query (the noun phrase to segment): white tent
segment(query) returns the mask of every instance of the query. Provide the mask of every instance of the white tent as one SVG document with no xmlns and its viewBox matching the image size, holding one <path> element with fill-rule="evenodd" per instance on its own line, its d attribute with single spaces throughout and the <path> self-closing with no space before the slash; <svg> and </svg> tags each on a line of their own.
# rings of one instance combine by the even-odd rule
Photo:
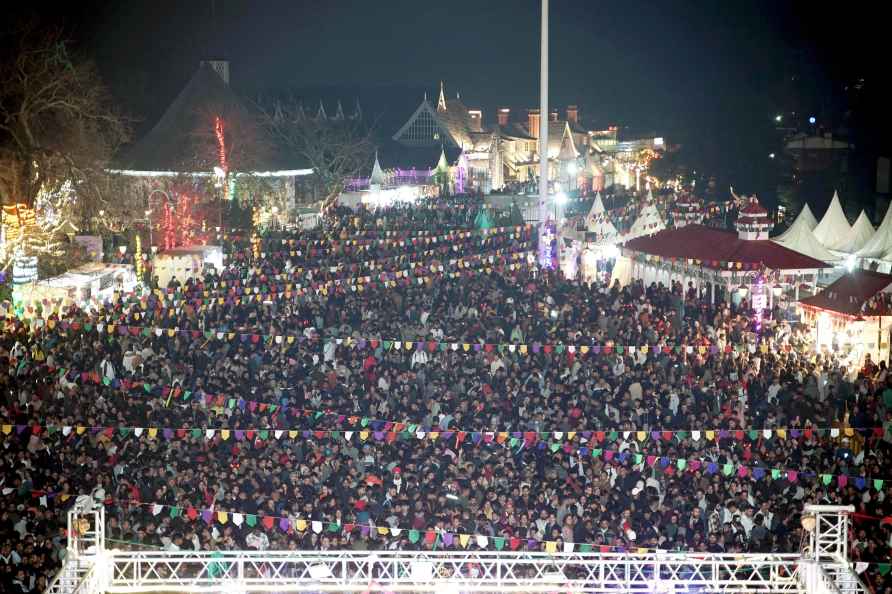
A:
<svg viewBox="0 0 892 594">
<path fill-rule="evenodd" d="M 837 192 L 834 192 L 833 198 L 826 212 L 820 222 L 814 230 L 814 234 L 823 245 L 828 248 L 834 250 L 840 250 L 848 241 L 851 235 L 852 229 L 843 212 Z"/>
<path fill-rule="evenodd" d="M 587 227 L 587 232 L 595 234 L 596 238 L 596 243 L 613 243 L 619 236 L 618 231 L 610 220 L 606 213 L 600 192 L 596 196 L 596 197 L 586 219 Z"/>
<path fill-rule="evenodd" d="M 665 223 L 662 219 L 655 205 L 649 201 L 640 212 L 627 235 L 622 239 L 627 240 L 641 236 L 653 234 L 665 229 Z"/>
<path fill-rule="evenodd" d="M 788 236 L 791 236 L 799 232 L 798 230 L 801 226 L 805 226 L 810 232 L 817 226 L 817 221 L 807 203 L 799 213 L 796 218 L 787 230 L 774 239 L 775 241 L 782 242 L 786 240 Z"/>
<path fill-rule="evenodd" d="M 878 258 L 882 257 L 892 249 L 892 208 L 888 208 L 882 222 L 871 239 L 865 243 L 863 247 L 854 254 L 863 258 Z"/>
<path fill-rule="evenodd" d="M 812 212 L 807 202 L 803 207 L 800 212 L 797 216 L 797 220 L 804 219 L 808 225 L 809 230 L 812 231 L 817 227 L 818 223 L 817 219 Z"/>
<path fill-rule="evenodd" d="M 810 229 L 808 220 L 800 214 L 789 228 L 783 234 L 772 240 L 776 243 L 797 252 L 825 262 L 839 261 L 840 257 L 835 255 L 829 250 L 821 244 Z"/>
<path fill-rule="evenodd" d="M 865 212 L 862 210 L 854 225 L 852 227 L 852 233 L 847 243 L 839 250 L 846 253 L 855 253 L 866 245 L 874 235 L 876 231 L 870 222 Z"/>
</svg>

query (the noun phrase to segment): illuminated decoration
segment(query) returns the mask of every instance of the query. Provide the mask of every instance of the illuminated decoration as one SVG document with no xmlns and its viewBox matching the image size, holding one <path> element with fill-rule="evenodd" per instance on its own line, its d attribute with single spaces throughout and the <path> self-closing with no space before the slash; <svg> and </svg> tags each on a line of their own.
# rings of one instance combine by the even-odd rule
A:
<svg viewBox="0 0 892 594">
<path fill-rule="evenodd" d="M 56 238 L 65 229 L 72 227 L 64 221 L 58 225 L 51 225 L 38 216 L 35 210 L 24 204 L 3 205 L 2 222 L 0 229 L 0 268 L 4 269 L 10 265 L 14 259 L 20 256 L 45 255 L 59 256 L 63 254 L 62 245 Z"/>
<path fill-rule="evenodd" d="M 215 176 L 218 178 L 218 187 L 224 187 L 224 199 L 232 199 L 232 187 L 228 180 L 229 166 L 226 152 L 224 122 L 220 116 L 215 116 L 214 132 L 217 141 L 218 157 L 218 164 L 214 169 Z"/>
<path fill-rule="evenodd" d="M 455 174 L 455 194 L 464 194 L 465 190 L 468 167 L 468 159 L 464 151 L 459 158 Z"/>
<path fill-rule="evenodd" d="M 196 177 L 210 177 L 217 175 L 213 172 L 189 172 L 167 171 L 145 171 L 135 170 L 105 169 L 108 173 L 132 177 L 177 177 L 181 176 Z M 241 172 L 231 174 L 235 176 L 270 177 L 296 177 L 310 175 L 315 171 L 311 168 L 300 169 L 265 171 Z"/>
<path fill-rule="evenodd" d="M 172 249 L 175 245 L 175 235 L 174 210 L 170 203 L 166 199 L 163 205 L 161 229 L 162 231 L 162 242 L 165 249 Z"/>
<path fill-rule="evenodd" d="M 252 254 L 256 261 L 261 257 L 261 242 L 260 237 L 255 234 L 251 238 Z M 255 209 L 255 213 L 258 211 Z"/>
<path fill-rule="evenodd" d="M 556 225 L 554 220 L 549 218 L 540 228 L 538 251 L 538 258 L 539 266 L 546 269 L 553 269 L 555 265 L 554 259 L 554 249 L 556 237 Z"/>
<path fill-rule="evenodd" d="M 13 267 L 13 284 L 17 285 L 30 283 L 38 279 L 38 260 L 36 256 L 17 255 L 14 260 Z"/>
<path fill-rule="evenodd" d="M 143 276 L 144 272 L 143 255 L 141 247 L 141 237 L 137 234 L 135 238 L 135 250 L 134 254 L 136 275 L 138 282 L 142 282 L 144 277 Z"/>
<path fill-rule="evenodd" d="M 768 306 L 768 295 L 766 289 L 764 277 L 760 273 L 752 287 L 752 307 L 755 313 L 754 318 L 755 328 L 757 332 L 761 331 L 764 312 Z"/>
<path fill-rule="evenodd" d="M 76 199 L 76 195 L 73 185 L 70 180 L 65 180 L 56 190 L 50 190 L 43 184 L 35 197 L 35 211 L 40 218 L 45 224 L 53 226 L 62 223 L 63 213 L 68 211 L 74 203 Z"/>
</svg>

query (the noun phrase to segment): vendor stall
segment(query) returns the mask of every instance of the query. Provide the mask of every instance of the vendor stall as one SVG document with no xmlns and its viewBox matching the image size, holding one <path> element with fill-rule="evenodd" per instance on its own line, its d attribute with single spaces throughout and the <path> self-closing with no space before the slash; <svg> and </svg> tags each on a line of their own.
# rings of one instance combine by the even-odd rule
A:
<svg viewBox="0 0 892 594">
<path fill-rule="evenodd" d="M 874 363 L 889 360 L 889 338 L 892 325 L 892 276 L 865 270 L 856 270 L 839 278 L 818 294 L 800 301 L 799 308 L 802 322 L 811 328 L 815 351 L 823 354 L 833 352 L 847 362 L 850 368 L 861 368 L 868 354 Z"/>
<path fill-rule="evenodd" d="M 203 276 L 208 268 L 212 267 L 219 271 L 223 270 L 223 247 L 208 245 L 193 246 L 176 248 L 159 253 L 154 257 L 153 264 L 154 273 L 158 278 L 159 286 L 166 287 L 175 277 L 180 284 L 191 278 L 199 278 Z"/>
<path fill-rule="evenodd" d="M 37 312 L 38 308 L 44 316 L 54 311 L 59 312 L 61 308 L 73 305 L 84 307 L 92 303 L 101 303 L 111 298 L 116 294 L 125 294 L 135 291 L 137 281 L 133 266 L 124 264 L 89 263 L 55 277 L 16 286 L 13 295 L 17 310 Z"/>
</svg>

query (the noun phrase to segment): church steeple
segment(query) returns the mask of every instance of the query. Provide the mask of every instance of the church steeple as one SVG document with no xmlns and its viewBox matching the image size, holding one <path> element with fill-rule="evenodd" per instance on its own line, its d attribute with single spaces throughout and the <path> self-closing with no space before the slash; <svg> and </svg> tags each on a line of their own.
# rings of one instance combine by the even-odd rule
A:
<svg viewBox="0 0 892 594">
<path fill-rule="evenodd" d="M 440 89 L 437 107 L 437 111 L 447 111 L 444 89 L 444 85 L 443 81 L 440 81 Z"/>
</svg>

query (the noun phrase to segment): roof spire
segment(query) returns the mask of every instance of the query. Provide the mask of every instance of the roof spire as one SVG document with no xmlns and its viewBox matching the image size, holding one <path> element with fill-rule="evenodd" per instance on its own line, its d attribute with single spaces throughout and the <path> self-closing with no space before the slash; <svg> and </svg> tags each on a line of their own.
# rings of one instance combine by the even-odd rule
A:
<svg viewBox="0 0 892 594">
<path fill-rule="evenodd" d="M 445 96 L 444 91 L 444 84 L 442 80 L 440 82 L 440 89 L 437 107 L 437 111 L 447 111 Z"/>
<path fill-rule="evenodd" d="M 375 158 L 372 171 L 370 178 L 370 186 L 375 186 L 379 188 L 384 185 L 386 181 L 386 177 L 380 165 L 378 158 L 378 153 L 376 149 L 375 154 Z"/>
</svg>

